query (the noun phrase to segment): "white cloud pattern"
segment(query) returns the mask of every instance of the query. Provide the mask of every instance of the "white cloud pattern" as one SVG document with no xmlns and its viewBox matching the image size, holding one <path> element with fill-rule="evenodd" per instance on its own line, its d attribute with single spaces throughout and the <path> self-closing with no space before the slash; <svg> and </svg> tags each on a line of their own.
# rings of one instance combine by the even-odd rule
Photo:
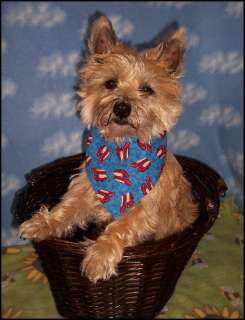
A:
<svg viewBox="0 0 245 320">
<path fill-rule="evenodd" d="M 37 68 L 40 75 L 43 76 L 49 76 L 53 78 L 56 76 L 66 77 L 69 76 L 74 76 L 75 74 L 76 68 L 75 70 L 76 65 L 79 60 L 79 53 L 75 51 L 70 51 L 69 53 L 65 54 L 59 51 L 58 51 L 56 52 L 55 52 L 49 56 L 41 57 L 39 64 Z"/>
<path fill-rule="evenodd" d="M 226 53 L 219 51 L 217 51 L 210 54 L 207 54 L 202 57 L 200 64 L 200 71 L 202 72 L 206 72 L 213 73 L 217 72 L 225 74 L 235 74 L 242 71 L 243 69 L 243 58 L 239 52 L 235 51 L 231 51 Z"/>
<path fill-rule="evenodd" d="M 239 18 L 237 17 L 242 17 L 243 15 L 244 3 L 241 1 L 231 1 L 233 2 L 228 2 L 228 3 L 225 8 L 225 11 L 228 16 L 234 17 Z"/>
<path fill-rule="evenodd" d="M 224 159 L 228 162 L 237 173 L 242 177 L 244 173 L 244 156 L 242 152 L 237 152 L 233 150 L 229 149 L 230 150 L 225 151 L 224 156 L 223 154 Z"/>
<path fill-rule="evenodd" d="M 170 132 L 168 136 L 168 143 L 171 149 L 175 151 L 184 151 L 196 146 L 198 146 L 200 142 L 200 138 L 199 135 L 192 131 L 187 129 L 182 129 L 174 133 L 175 132 Z"/>
<path fill-rule="evenodd" d="M 244 189 L 242 185 L 236 180 L 232 177 L 230 177 L 225 180 L 225 181 L 227 185 L 228 189 L 228 194 L 232 195 L 232 197 L 234 197 L 238 199 L 242 202 L 243 202 L 243 197 Z"/>
<path fill-rule="evenodd" d="M 20 180 L 18 178 L 11 174 L 8 174 L 4 172 L 2 174 L 2 197 L 4 197 L 11 192 L 14 191 L 20 187 Z"/>
<path fill-rule="evenodd" d="M 123 38 L 128 36 L 133 33 L 134 27 L 134 26 L 132 22 L 128 19 L 126 18 L 125 20 L 121 15 L 115 14 L 108 17 L 111 21 L 116 34 L 119 38 Z M 80 34 L 82 39 L 86 34 L 87 28 L 87 22 L 85 19 L 82 24 L 82 28 L 80 30 Z"/>
<path fill-rule="evenodd" d="M 7 80 L 3 80 L 2 85 L 2 99 L 4 99 L 9 96 L 10 98 L 10 96 L 14 96 L 16 94 L 17 90 L 17 85 L 14 81 L 10 79 L 5 79 Z"/>
<path fill-rule="evenodd" d="M 63 131 L 59 131 L 54 134 L 54 135 L 50 137 L 45 139 L 44 143 L 41 149 L 46 155 L 57 157 L 58 156 L 63 156 L 70 155 L 72 154 L 81 152 L 81 131 L 74 131 L 67 134 Z"/>
<path fill-rule="evenodd" d="M 74 116 L 76 111 L 75 108 L 73 101 L 72 103 L 72 98 L 73 98 L 72 94 L 68 93 L 58 94 L 48 93 L 41 97 L 34 100 L 33 105 L 31 109 L 31 111 L 34 117 L 37 118 L 42 117 L 40 118 L 46 119 L 52 116 L 56 118 L 65 117 L 69 117 Z"/>
<path fill-rule="evenodd" d="M 186 6 L 191 4 L 193 2 L 189 1 L 190 2 L 186 1 L 150 1 L 145 3 L 147 4 L 145 5 L 156 7 L 161 7 L 163 6 L 168 7 L 172 7 L 177 9 L 181 9 Z"/>
<path fill-rule="evenodd" d="M 190 32 L 188 31 L 186 35 L 186 48 L 188 49 L 196 47 L 200 42 L 200 38 L 196 33 L 192 32 Z"/>
<path fill-rule="evenodd" d="M 113 25 L 113 27 L 118 37 L 121 38 L 125 37 L 131 34 L 132 34 L 133 30 L 134 30 L 134 26 L 130 20 L 129 19 L 125 19 L 120 15 L 113 15 L 109 16 L 109 18 L 111 21 Z"/>
<path fill-rule="evenodd" d="M 24 26 L 39 27 L 43 27 L 48 29 L 53 27 L 56 25 L 62 24 L 66 20 L 66 15 L 64 11 L 57 6 L 50 2 L 19 2 L 19 3 L 11 6 L 8 11 L 6 17 L 7 23 L 11 26 L 17 25 L 22 27 Z"/>
<path fill-rule="evenodd" d="M 219 105 L 213 105 L 208 108 L 203 110 L 200 117 L 200 123 L 203 125 L 208 125 L 210 126 L 215 125 L 219 125 L 225 128 L 230 128 L 238 126 L 242 123 L 242 118 L 240 114 L 232 107 L 230 106 L 226 106 L 222 107 Z"/>
<path fill-rule="evenodd" d="M 183 91 L 182 95 L 183 103 L 187 105 L 191 105 L 197 103 L 195 102 L 201 101 L 205 98 L 207 94 L 206 90 L 202 87 L 194 83 L 188 83 L 184 85 L 183 86 Z"/>
</svg>

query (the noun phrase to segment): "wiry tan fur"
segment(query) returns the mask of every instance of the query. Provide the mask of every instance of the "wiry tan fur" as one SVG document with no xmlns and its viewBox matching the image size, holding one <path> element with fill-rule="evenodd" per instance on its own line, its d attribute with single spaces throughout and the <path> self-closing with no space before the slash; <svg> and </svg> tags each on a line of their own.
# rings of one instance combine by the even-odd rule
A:
<svg viewBox="0 0 245 320">
<path fill-rule="evenodd" d="M 183 63 L 184 41 L 184 30 L 180 29 L 167 41 L 154 48 L 138 53 L 134 50 L 125 46 L 117 40 L 115 33 L 109 20 L 105 17 L 101 17 L 93 25 L 88 46 L 91 52 L 80 71 L 81 85 L 78 93 L 81 98 L 79 106 L 81 114 L 81 119 L 87 127 L 96 126 L 109 141 L 121 142 L 126 136 L 135 136 L 144 142 L 150 142 L 152 137 L 161 134 L 164 130 L 169 131 L 175 124 L 182 111 L 180 79 Z M 76 226 L 86 228 L 89 222 L 107 223 L 107 227 L 97 240 L 88 242 L 85 257 L 81 265 L 82 272 L 93 282 L 102 279 L 107 279 L 116 274 L 117 265 L 123 255 L 124 247 L 133 246 L 148 239 L 159 239 L 182 230 L 195 220 L 197 213 L 197 204 L 193 202 L 190 183 L 185 179 L 181 166 L 169 150 L 165 166 L 155 188 L 127 213 L 114 220 L 97 198 L 92 188 L 82 164 L 80 174 L 74 177 L 60 203 L 50 211 L 44 206 L 29 220 L 20 225 L 20 235 L 24 238 L 38 241 L 53 237 L 64 237 L 73 231 Z M 121 125 L 116 122 L 113 107 L 117 101 L 124 101 L 133 107 L 126 124 Z M 116 79 L 117 87 L 113 90 L 106 89 L 105 82 L 110 79 Z M 146 84 L 154 90 L 154 94 L 142 92 L 141 87 Z"/>
</svg>

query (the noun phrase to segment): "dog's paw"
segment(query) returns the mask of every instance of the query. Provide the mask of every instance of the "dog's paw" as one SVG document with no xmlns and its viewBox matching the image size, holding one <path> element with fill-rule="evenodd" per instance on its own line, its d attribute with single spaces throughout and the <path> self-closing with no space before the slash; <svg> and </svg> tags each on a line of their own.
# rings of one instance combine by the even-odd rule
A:
<svg viewBox="0 0 245 320">
<path fill-rule="evenodd" d="M 41 215 L 36 214 L 33 218 L 21 224 L 19 230 L 19 237 L 23 239 L 25 239 L 39 241 L 43 240 L 49 237 L 51 233 L 50 228 L 45 218 Z"/>
<path fill-rule="evenodd" d="M 95 243 L 88 247 L 85 256 L 81 264 L 81 268 L 82 274 L 84 274 L 91 282 L 95 283 L 100 279 L 104 280 L 108 280 L 112 275 L 117 275 L 116 268 L 118 263 L 121 259 L 121 255 L 118 255 L 117 250 L 113 250 L 112 246 L 104 241 L 99 241 L 98 239 Z"/>
</svg>

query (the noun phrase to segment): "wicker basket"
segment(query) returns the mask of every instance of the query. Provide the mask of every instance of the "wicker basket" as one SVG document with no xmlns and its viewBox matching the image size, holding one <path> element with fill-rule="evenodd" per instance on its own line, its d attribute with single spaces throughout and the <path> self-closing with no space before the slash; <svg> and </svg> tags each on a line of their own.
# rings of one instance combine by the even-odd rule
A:
<svg viewBox="0 0 245 320">
<path fill-rule="evenodd" d="M 79 266 L 84 254 L 79 243 L 83 234 L 96 238 L 98 234 L 93 225 L 85 232 L 80 229 L 72 239 L 61 239 L 47 240 L 33 244 L 40 258 L 44 271 L 48 278 L 58 311 L 64 318 L 76 318 L 80 317 L 117 319 L 122 318 L 152 318 L 157 315 L 172 295 L 177 281 L 201 238 L 210 228 L 217 217 L 219 206 L 219 197 L 224 195 L 227 188 L 222 178 L 212 169 L 206 165 L 196 160 L 182 156 L 176 156 L 183 168 L 186 176 L 192 184 L 194 197 L 199 201 L 200 215 L 196 222 L 182 232 L 158 241 L 151 241 L 126 249 L 122 260 L 118 266 L 118 276 L 106 281 L 99 281 L 94 285 L 86 277 L 82 277 L 79 270 Z M 41 204 L 45 203 L 52 207 L 58 202 L 60 197 L 66 190 L 71 175 L 77 172 L 77 168 L 83 160 L 83 153 L 57 160 L 49 164 L 36 169 L 26 175 L 27 185 L 16 193 L 15 199 L 12 208 L 18 223 L 25 221 L 38 209 Z"/>
</svg>

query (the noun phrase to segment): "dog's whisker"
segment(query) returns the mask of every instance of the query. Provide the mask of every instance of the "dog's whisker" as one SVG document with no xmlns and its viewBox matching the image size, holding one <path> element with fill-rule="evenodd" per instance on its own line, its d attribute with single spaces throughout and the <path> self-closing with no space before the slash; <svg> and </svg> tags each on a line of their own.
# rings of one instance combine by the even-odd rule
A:
<svg viewBox="0 0 245 320">
<path fill-rule="evenodd" d="M 112 115 L 112 111 L 109 115 L 108 120 L 106 126 L 108 126 L 111 121 Z"/>
</svg>

